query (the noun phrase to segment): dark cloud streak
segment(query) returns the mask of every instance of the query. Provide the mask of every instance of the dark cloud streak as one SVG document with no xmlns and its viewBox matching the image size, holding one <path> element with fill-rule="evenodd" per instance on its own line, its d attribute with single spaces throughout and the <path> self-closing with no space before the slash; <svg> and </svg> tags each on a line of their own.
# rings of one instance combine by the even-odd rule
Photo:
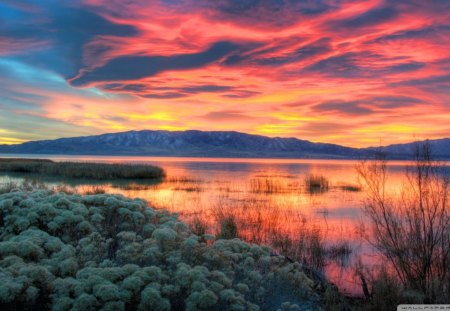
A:
<svg viewBox="0 0 450 311">
<path fill-rule="evenodd" d="M 124 81 L 150 77 L 162 72 L 172 70 L 184 70 L 198 68 L 205 66 L 224 57 L 229 53 L 238 51 L 242 48 L 238 45 L 230 42 L 217 42 L 205 51 L 191 54 L 183 54 L 171 56 L 127 56 L 115 58 L 102 67 L 91 70 L 82 70 L 79 75 L 70 80 L 71 84 L 75 86 L 82 86 L 93 82 L 116 81 Z"/>
<path fill-rule="evenodd" d="M 333 21 L 329 23 L 330 27 L 334 28 L 338 27 L 339 28 L 351 29 L 358 28 L 371 27 L 391 20 L 398 16 L 398 13 L 395 7 L 389 6 L 379 7 L 375 8 L 357 16 L 348 19 L 337 21 Z"/>
</svg>

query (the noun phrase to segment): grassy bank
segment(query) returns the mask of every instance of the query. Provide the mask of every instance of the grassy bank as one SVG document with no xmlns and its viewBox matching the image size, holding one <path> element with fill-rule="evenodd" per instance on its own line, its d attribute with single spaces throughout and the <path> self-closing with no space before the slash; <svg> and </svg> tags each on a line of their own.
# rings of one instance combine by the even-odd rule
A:
<svg viewBox="0 0 450 311">
<path fill-rule="evenodd" d="M 192 233 L 187 226 L 168 213 L 150 208 L 145 201 L 114 195 L 84 195 L 60 193 L 50 190 L 27 191 L 15 189 L 0 196 L 0 310 L 30 309 L 35 310 L 160 310 L 323 310 L 325 287 L 306 272 L 301 265 L 274 254 L 269 248 L 249 244 L 237 239 L 227 240 L 204 234 L 200 236 Z"/>
<path fill-rule="evenodd" d="M 69 178 L 78 178 L 99 180 L 122 179 L 159 179 L 165 176 L 164 170 L 158 167 L 147 165 L 125 164 L 83 163 L 85 162 L 55 162 L 50 160 L 36 159 L 16 159 L 2 158 L 0 161 L 0 172 L 15 173 L 24 173 L 50 177 Z"/>
</svg>

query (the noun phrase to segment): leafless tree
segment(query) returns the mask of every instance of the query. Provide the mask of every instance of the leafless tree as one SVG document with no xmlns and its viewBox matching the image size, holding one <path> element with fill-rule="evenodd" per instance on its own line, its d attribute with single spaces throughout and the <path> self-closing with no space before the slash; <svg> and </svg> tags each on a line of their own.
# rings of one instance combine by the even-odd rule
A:
<svg viewBox="0 0 450 311">
<path fill-rule="evenodd" d="M 357 169 L 367 193 L 364 209 L 370 223 L 371 231 L 369 235 L 369 240 L 391 265 L 393 270 L 405 289 L 418 291 L 424 295 L 425 301 L 436 302 L 448 299 L 450 279 L 449 271 L 450 265 L 450 222 L 448 206 L 449 194 L 449 179 L 445 172 L 445 166 L 433 159 L 431 145 L 426 142 L 416 144 L 413 163 L 406 169 L 406 180 L 399 195 L 392 195 L 387 187 L 388 174 L 386 158 L 382 156 L 373 161 L 365 161 L 358 165 Z"/>
</svg>

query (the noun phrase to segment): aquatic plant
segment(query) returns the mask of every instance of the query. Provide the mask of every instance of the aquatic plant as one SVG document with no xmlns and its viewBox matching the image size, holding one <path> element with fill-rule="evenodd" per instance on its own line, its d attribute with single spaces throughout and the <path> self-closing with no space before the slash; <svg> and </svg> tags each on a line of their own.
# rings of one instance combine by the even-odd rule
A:
<svg viewBox="0 0 450 311">
<path fill-rule="evenodd" d="M 328 179 L 323 176 L 310 175 L 305 178 L 305 182 L 306 186 L 308 192 L 312 194 L 317 193 L 321 193 L 325 192 L 329 190 L 329 183 Z"/>
<path fill-rule="evenodd" d="M 54 176 L 60 178 L 80 178 L 100 180 L 111 179 L 158 179 L 165 176 L 164 170 L 158 167 L 148 165 L 128 164 L 85 163 L 83 162 L 55 162 L 50 160 L 34 159 L 14 159 L 2 158 L 0 161 L 0 172 L 21 173 L 33 174 L 47 176 Z"/>
<path fill-rule="evenodd" d="M 209 235 L 198 236 L 192 233 L 186 225 L 165 211 L 152 209 L 145 201 L 106 194 L 85 195 L 60 193 L 48 190 L 28 191 L 14 189 L 0 196 L 0 309 L 67 310 L 135 310 L 321 310 L 323 306 L 321 295 L 313 289 L 320 283 L 307 275 L 301 264 L 287 261 L 283 256 L 274 255 L 269 248 L 249 244 L 237 239 L 214 239 Z"/>
<path fill-rule="evenodd" d="M 358 192 L 362 190 L 362 188 L 361 187 L 357 185 L 347 184 L 344 184 L 339 186 L 339 187 L 342 191 L 353 192 Z"/>
<path fill-rule="evenodd" d="M 288 190 L 286 185 L 283 184 L 279 179 L 271 177 L 264 177 L 266 178 L 256 177 L 258 178 L 254 178 L 250 179 L 250 191 L 254 193 L 263 193 L 267 194 L 278 193 L 284 192 Z"/>
<path fill-rule="evenodd" d="M 322 272 L 326 264 L 327 256 L 327 248 L 324 241 L 324 235 L 320 228 L 307 225 L 305 221 L 298 229 L 297 234 L 297 238 L 293 239 L 279 231 L 273 230 L 270 232 L 271 236 L 271 245 L 278 250 L 284 255 L 293 260 L 299 261 L 308 267 L 313 268 L 318 272 Z"/>
</svg>

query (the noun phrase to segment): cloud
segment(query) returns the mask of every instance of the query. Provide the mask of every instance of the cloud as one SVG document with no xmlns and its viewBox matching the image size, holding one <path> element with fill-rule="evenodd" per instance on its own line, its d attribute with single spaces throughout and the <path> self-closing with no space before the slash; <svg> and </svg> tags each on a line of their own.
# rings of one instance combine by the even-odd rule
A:
<svg viewBox="0 0 450 311">
<path fill-rule="evenodd" d="M 354 141 L 356 145 L 363 145 L 383 134 L 394 141 L 407 134 L 388 134 L 399 126 L 401 130 L 420 127 L 432 137 L 448 129 L 450 94 L 450 2 L 445 0 L 372 0 L 368 1 L 346 0 L 220 0 L 216 1 L 200 0 L 92 0 L 68 1 L 46 0 L 39 1 L 25 0 L 0 2 L 0 104 L 2 109 L 18 109 L 7 116 L 26 123 L 25 113 L 42 116 L 42 128 L 46 118 L 59 121 L 74 131 L 86 127 L 92 132 L 107 132 L 148 127 L 167 128 L 231 129 L 273 135 L 301 135 L 304 139 Z M 310 126 L 311 131 L 296 132 L 298 128 Z"/>
<path fill-rule="evenodd" d="M 335 122 L 313 122 L 302 125 L 298 127 L 298 131 L 301 136 L 305 136 L 314 135 L 318 136 L 321 135 L 327 135 L 339 133 L 343 133 L 350 132 L 353 126 L 354 125 Z"/>
<path fill-rule="evenodd" d="M 229 86 L 213 85 L 200 85 L 198 86 L 192 86 L 184 87 L 179 90 L 182 92 L 194 94 L 197 93 L 213 93 L 226 91 L 234 89 L 233 88 Z"/>
<path fill-rule="evenodd" d="M 73 86 L 82 86 L 93 82 L 120 81 L 133 80 L 153 76 L 164 71 L 175 70 L 184 70 L 197 68 L 205 66 L 218 60 L 230 53 L 240 49 L 239 45 L 229 42 L 217 42 L 206 50 L 198 53 L 174 55 L 175 56 L 126 56 L 113 59 L 104 66 L 90 70 L 82 70 L 79 75 L 69 80 Z"/>
<path fill-rule="evenodd" d="M 42 49 L 48 46 L 48 41 L 42 40 L 36 40 L 31 38 L 25 39 L 19 39 L 8 37 L 0 37 L 0 56 L 13 55 L 18 55 L 26 53 L 30 50 L 37 50 Z"/>
<path fill-rule="evenodd" d="M 344 101 L 328 101 L 312 106 L 312 109 L 318 112 L 329 113 L 341 113 L 349 115 L 354 115 L 356 116 L 361 115 L 365 115 L 373 113 L 373 110 L 367 107 L 360 102 L 352 101 L 348 102 Z"/>
<path fill-rule="evenodd" d="M 397 95 L 377 95 L 373 96 L 365 96 L 353 101 L 342 101 L 336 100 L 322 102 L 309 107 L 318 113 L 325 113 L 334 115 L 338 114 L 350 116 L 361 117 L 373 115 L 377 114 L 394 113 L 400 109 L 414 106 L 424 104 L 423 100 L 419 98 L 409 96 Z M 291 106 L 295 107 L 292 103 Z"/>
<path fill-rule="evenodd" d="M 211 112 L 198 117 L 200 118 L 215 121 L 227 121 L 234 120 L 251 119 L 252 117 L 247 115 L 240 111 L 234 110 L 225 110 L 221 111 L 217 111 Z"/>
<path fill-rule="evenodd" d="M 185 97 L 186 95 L 181 93 L 175 92 L 164 92 L 162 93 L 146 93 L 139 96 L 142 96 L 143 98 L 156 99 L 171 99 Z"/>
<path fill-rule="evenodd" d="M 325 75 L 344 77 L 354 77 L 364 75 L 365 71 L 358 65 L 358 58 L 367 58 L 372 56 L 367 53 L 359 53 L 349 52 L 351 53 L 340 54 L 342 55 L 332 56 L 318 61 L 312 64 L 304 69 L 305 72 L 314 72 L 321 73 Z"/>
<path fill-rule="evenodd" d="M 413 61 L 399 62 L 386 57 L 385 56 L 364 51 L 362 52 L 351 52 L 329 57 L 318 61 L 303 69 L 304 72 L 315 72 L 325 75 L 346 78 L 367 78 L 377 76 L 394 74 L 419 70 L 425 66 L 425 63 Z"/>
<path fill-rule="evenodd" d="M 415 79 L 411 79 L 400 83 L 400 84 L 412 86 L 427 86 L 439 84 L 449 84 L 450 86 L 450 74 L 443 74 L 445 75 L 428 76 L 430 77 Z"/>
<path fill-rule="evenodd" d="M 373 42 L 384 43 L 391 41 L 401 40 L 416 39 L 430 39 L 430 37 L 438 38 L 442 37 L 446 34 L 450 33 L 450 25 L 435 25 L 431 26 L 409 30 L 404 30 L 376 38 Z"/>
<path fill-rule="evenodd" d="M 233 99 L 243 99 L 248 98 L 262 94 L 261 92 L 252 91 L 242 90 L 233 90 L 230 94 L 230 92 L 223 94 L 222 95 L 223 97 Z"/>
<path fill-rule="evenodd" d="M 83 46 L 97 36 L 132 36 L 138 34 L 134 26 L 113 23 L 105 18 L 82 7 L 78 7 L 64 2 L 49 1 L 49 5 L 36 7 L 32 10 L 25 10 L 6 4 L 3 8 L 3 14 L 7 19 L 6 25 L 0 28 L 0 36 L 6 36 L 18 43 L 34 42 L 34 46 L 28 46 L 33 50 L 22 56 L 21 60 L 59 73 L 66 77 L 75 74 L 83 65 Z"/>
<path fill-rule="evenodd" d="M 411 61 L 412 62 L 408 62 L 392 65 L 382 69 L 386 72 L 394 73 L 405 72 L 415 71 L 424 67 L 426 65 L 425 64 L 421 62 Z"/>
<path fill-rule="evenodd" d="M 384 7 L 377 7 L 361 14 L 347 19 L 336 21 L 331 22 L 330 25 L 332 27 L 336 27 L 349 29 L 358 28 L 370 27 L 375 26 L 381 23 L 387 22 L 397 17 L 398 13 L 395 7 L 391 6 L 386 6 Z"/>
<path fill-rule="evenodd" d="M 336 2 L 321 0 L 310 1 L 298 0 L 275 1 L 269 0 L 223 0 L 215 1 L 202 0 L 198 1 L 188 1 L 189 5 L 195 5 L 206 9 L 212 14 L 215 19 L 231 20 L 246 25 L 258 26 L 285 27 L 294 24 L 298 21 L 299 16 L 304 16 L 308 18 L 323 14 L 336 7 Z"/>
<path fill-rule="evenodd" d="M 164 99 L 185 97 L 197 94 L 206 93 L 221 93 L 230 91 L 234 91 L 234 87 L 223 85 L 205 84 L 180 86 L 174 87 L 155 87 L 151 84 L 140 84 L 132 83 L 128 84 L 120 83 L 107 83 L 109 84 L 100 85 L 99 87 L 107 91 L 122 92 L 139 96 L 146 98 L 157 98 Z"/>
<path fill-rule="evenodd" d="M 100 85 L 101 88 L 105 90 L 115 91 L 116 92 L 127 91 L 140 93 L 144 92 L 148 90 L 149 86 L 145 84 L 135 83 L 126 84 L 122 83 L 110 83 L 106 84 Z"/>
<path fill-rule="evenodd" d="M 244 64 L 248 65 L 265 66 L 276 66 L 294 63 L 320 55 L 324 54 L 331 51 L 328 38 L 323 38 L 301 46 L 291 51 L 284 52 L 281 44 L 277 44 L 278 48 L 269 47 L 261 50 L 256 50 L 256 51 L 247 53 L 243 55 L 235 54 L 227 58 L 224 62 L 225 65 L 240 65 Z"/>
<path fill-rule="evenodd" d="M 418 98 L 407 96 L 374 96 L 376 97 L 368 98 L 368 102 L 372 103 L 375 107 L 386 109 L 392 109 L 404 107 L 409 107 L 413 105 L 419 104 L 423 104 L 424 102 L 423 100 Z"/>
</svg>

